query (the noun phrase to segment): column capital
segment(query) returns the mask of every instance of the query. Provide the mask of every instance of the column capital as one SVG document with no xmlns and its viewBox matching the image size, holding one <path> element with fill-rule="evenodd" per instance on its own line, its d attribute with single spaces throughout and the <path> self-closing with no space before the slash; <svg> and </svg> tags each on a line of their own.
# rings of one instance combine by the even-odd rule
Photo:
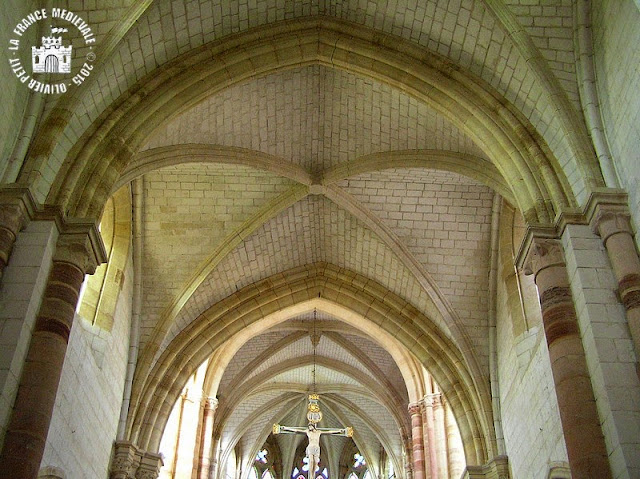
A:
<svg viewBox="0 0 640 479">
<path fill-rule="evenodd" d="M 409 404 L 408 407 L 408 411 L 410 416 L 421 414 L 421 407 L 422 401 L 417 401 L 419 402 L 414 402 Z"/>
<path fill-rule="evenodd" d="M 130 441 L 116 441 L 114 445 L 114 456 L 111 465 L 109 477 L 113 479 L 133 479 L 135 472 L 139 465 L 141 457 L 136 447 Z"/>
<path fill-rule="evenodd" d="M 37 204 L 28 188 L 22 188 L 13 186 L 0 187 L 0 226 L 10 229 L 15 234 L 23 228 L 28 220 L 34 216 L 37 209 Z"/>
<path fill-rule="evenodd" d="M 593 231 L 600 236 L 605 246 L 610 236 L 620 233 L 626 233 L 633 236 L 630 219 L 631 217 L 628 207 L 619 205 L 597 205 L 591 224 Z"/>
<path fill-rule="evenodd" d="M 424 407 L 428 407 L 431 408 L 440 404 L 441 402 L 441 393 L 432 393 L 425 395 L 422 402 L 424 405 Z"/>
<path fill-rule="evenodd" d="M 530 242 L 529 247 L 526 253 L 522 267 L 524 273 L 528 275 L 533 274 L 536 276 L 542 270 L 554 266 L 565 266 L 564 251 L 561 243 L 558 239 L 543 237 L 533 237 Z"/>
<path fill-rule="evenodd" d="M 59 237 L 54 258 L 54 262 L 64 262 L 72 264 L 83 271 L 86 274 L 93 274 L 98 265 L 106 262 L 107 257 L 103 242 L 95 222 L 71 219 L 66 219 L 63 229 Z"/>
<path fill-rule="evenodd" d="M 158 454 L 145 452 L 142 457 L 140 464 L 135 476 L 136 479 L 157 479 L 159 475 L 160 470 L 163 465 L 162 455 Z"/>
<path fill-rule="evenodd" d="M 202 400 L 205 407 L 205 408 L 216 411 L 215 410 L 217 409 L 219 403 L 217 398 L 213 397 L 203 397 Z"/>
</svg>

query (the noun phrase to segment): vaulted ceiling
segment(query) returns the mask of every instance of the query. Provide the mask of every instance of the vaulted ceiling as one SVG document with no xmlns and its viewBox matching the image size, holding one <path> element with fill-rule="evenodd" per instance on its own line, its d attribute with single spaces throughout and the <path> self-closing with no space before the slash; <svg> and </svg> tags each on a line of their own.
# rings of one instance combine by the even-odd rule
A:
<svg viewBox="0 0 640 479">
<path fill-rule="evenodd" d="M 393 340 L 366 330 L 356 319 L 321 309 L 316 375 L 330 424 L 353 423 L 363 449 L 383 445 L 396 460 L 401 456 L 406 407 L 415 392 L 406 380 L 407 357 L 457 386 L 448 372 L 456 368 L 477 397 L 486 402 L 489 371 L 489 278 L 492 223 L 502 198 L 520 208 L 528 220 L 547 220 L 562 206 L 571 206 L 597 182 L 579 103 L 572 2 L 564 0 L 520 2 L 507 0 L 430 0 L 422 2 L 377 2 L 316 0 L 308 2 L 129 1 L 119 0 L 107 9 L 85 1 L 89 20 L 96 26 L 103 61 L 64 106 L 49 103 L 44 107 L 61 138 L 42 138 L 34 151 L 47 151 L 50 168 L 64 174 L 34 175 L 38 199 L 63 204 L 72 214 L 91 216 L 101 209 L 104 197 L 133 181 L 144 209 L 134 230 L 141 232 L 142 285 L 139 363 L 133 396 L 165 405 L 185 382 L 180 369 L 193 373 L 204 356 L 226 355 L 210 393 L 220 398 L 219 427 L 226 445 L 243 444 L 245 452 L 257 449 L 272 421 L 300 421 L 313 365 L 309 307 L 273 317 L 298 303 L 287 279 L 304 277 L 304 269 L 325 272 L 310 279 L 307 293 L 339 270 L 361 292 L 371 288 L 411 319 L 385 330 Z M 251 287 L 278 299 L 265 305 L 238 307 Z M 91 174 L 88 158 L 105 157 L 105 180 Z M 159 412 L 131 412 L 129 429 L 137 427 Z M 162 419 L 140 435 L 157 442 Z M 432 356 L 409 345 L 446 345 Z M 296 449 L 293 438 L 279 438 L 284 450 Z M 243 318 L 242 328 L 226 316 L 233 311 Z M 271 318 L 266 326 L 242 314 Z M 23 175 L 30 175 L 38 158 L 25 166 Z M 203 325 L 216 321 L 223 325 L 215 332 Z M 109 138 L 98 148 L 90 138 Z M 68 2 L 79 14 L 79 2 Z"/>
</svg>

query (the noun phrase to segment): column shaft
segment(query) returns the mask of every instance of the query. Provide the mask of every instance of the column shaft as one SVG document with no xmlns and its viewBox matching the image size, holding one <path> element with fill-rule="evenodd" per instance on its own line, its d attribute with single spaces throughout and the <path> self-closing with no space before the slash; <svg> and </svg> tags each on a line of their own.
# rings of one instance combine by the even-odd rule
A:
<svg viewBox="0 0 640 479">
<path fill-rule="evenodd" d="M 448 452 L 445 419 L 445 413 L 441 393 L 433 394 L 432 400 L 433 402 L 433 408 L 435 440 L 435 452 L 438 470 L 437 476 L 434 476 L 434 479 L 445 479 L 449 477 L 448 472 Z"/>
<path fill-rule="evenodd" d="M 574 479 L 588 479 L 596 477 L 603 479 L 612 478 L 605 444 L 586 361 L 585 353 L 579 333 L 576 313 L 572 297 L 561 244 L 557 240 L 549 239 L 534 239 L 527 256 L 526 273 L 535 273 L 535 281 L 539 291 L 545 335 L 547 341 L 558 404 L 572 475 Z"/>
<path fill-rule="evenodd" d="M 434 424 L 433 399 L 433 394 L 427 394 L 424 399 L 424 421 L 426 440 L 425 454 L 427 454 L 428 462 L 429 462 L 428 467 L 430 475 L 430 479 L 436 479 L 439 477 L 436 444 L 436 437 Z"/>
<path fill-rule="evenodd" d="M 413 465 L 414 472 L 413 477 L 415 479 L 425 479 L 425 465 L 424 452 L 423 431 L 422 416 L 419 403 L 409 404 L 409 413 L 411 418 L 412 436 L 412 443 Z"/>
<path fill-rule="evenodd" d="M 204 407 L 200 446 L 198 466 L 198 479 L 209 479 L 209 476 L 211 468 L 211 460 L 213 437 L 212 437 L 215 411 L 216 405 L 211 399 L 206 399 Z"/>
<path fill-rule="evenodd" d="M 613 210 L 602 207 L 596 218 L 595 225 L 596 232 L 601 236 L 614 272 L 621 301 L 625 307 L 629 328 L 637 359 L 640 359 L 640 259 L 636 250 L 631 227 L 629 214 L 625 211 Z"/>
<path fill-rule="evenodd" d="M 84 277 L 84 271 L 74 264 L 54 261 L 45 292 L 44 298 L 36 322 L 19 386 L 11 418 L 9 422 L 4 445 L 0 458 L 0 477 L 11 477 L 17 479 L 31 479 L 37 476 L 43 454 L 56 396 L 78 296 Z"/>
</svg>

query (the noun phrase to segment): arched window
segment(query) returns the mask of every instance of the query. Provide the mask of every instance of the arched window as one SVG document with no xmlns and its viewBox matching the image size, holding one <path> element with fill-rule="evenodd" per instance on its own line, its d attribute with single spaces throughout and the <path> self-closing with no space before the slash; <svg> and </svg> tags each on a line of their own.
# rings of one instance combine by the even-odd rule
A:
<svg viewBox="0 0 640 479">
<path fill-rule="evenodd" d="M 131 201 L 128 187 L 124 187 L 119 190 L 107 201 L 100 223 L 100 232 L 107 254 L 107 263 L 100 265 L 93 275 L 87 275 L 83 284 L 77 307 L 77 312 L 84 320 L 104 330 L 110 331 L 113 325 L 117 302 L 121 290 L 124 285 L 126 267 L 128 262 L 131 233 Z"/>
<path fill-rule="evenodd" d="M 257 453 L 254 462 L 254 466 L 252 467 L 252 471 L 255 475 L 255 479 L 274 479 L 275 475 L 273 469 L 273 459 L 268 448 L 264 447 Z M 253 479 L 250 473 L 250 477 L 247 479 Z"/>
<path fill-rule="evenodd" d="M 306 479 L 310 476 L 309 471 L 308 457 L 302 457 L 302 463 L 294 467 L 291 475 L 291 479 Z M 315 473 L 315 479 L 329 479 L 329 471 L 327 467 L 318 466 Z M 314 477 L 312 474 L 311 477 Z"/>
<path fill-rule="evenodd" d="M 347 473 L 345 479 L 371 479 L 371 475 L 368 469 L 368 466 L 365 459 L 363 455 L 357 452 L 353 456 L 353 461 L 351 464 L 350 469 Z"/>
</svg>

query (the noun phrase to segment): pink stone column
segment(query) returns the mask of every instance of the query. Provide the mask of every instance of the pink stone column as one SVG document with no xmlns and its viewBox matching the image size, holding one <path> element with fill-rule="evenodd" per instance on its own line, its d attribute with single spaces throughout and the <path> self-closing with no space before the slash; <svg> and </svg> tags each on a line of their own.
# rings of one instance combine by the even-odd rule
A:
<svg viewBox="0 0 640 479">
<path fill-rule="evenodd" d="M 44 295 L 32 336 L 0 457 L 0 477 L 16 479 L 35 479 L 38 474 L 52 415 L 79 292 L 84 279 L 85 271 L 93 272 L 98 260 L 102 260 L 105 256 L 103 247 L 98 259 L 93 252 L 98 232 L 94 229 L 91 240 L 86 232 L 60 236 Z"/>
<path fill-rule="evenodd" d="M 411 418 L 412 436 L 413 473 L 413 479 L 425 479 L 425 465 L 424 452 L 423 431 L 422 416 L 419 403 L 413 403 L 409 405 L 408 410 Z"/>
<path fill-rule="evenodd" d="M 549 351 L 552 372 L 564 436 L 573 479 L 608 479 L 612 478 L 604 438 L 601 428 L 583 346 L 580 336 L 575 308 L 572 297 L 561 243 L 557 240 L 534 238 L 527 253 L 525 264 L 525 274 L 535 274 L 535 282 L 539 291 L 544 329 Z"/>
<path fill-rule="evenodd" d="M 209 479 L 211 467 L 211 460 L 213 437 L 212 438 L 215 412 L 217 405 L 217 400 L 214 398 L 206 398 L 204 406 L 203 419 L 199 456 L 198 472 L 197 479 Z"/>
<path fill-rule="evenodd" d="M 594 228 L 601 237 L 606 249 L 617 281 L 620 298 L 625 307 L 629 328 L 636 354 L 636 358 L 640 358 L 640 260 L 637 253 L 630 223 L 630 216 L 626 209 L 622 210 L 620 208 L 600 206 L 595 218 Z"/>
</svg>

